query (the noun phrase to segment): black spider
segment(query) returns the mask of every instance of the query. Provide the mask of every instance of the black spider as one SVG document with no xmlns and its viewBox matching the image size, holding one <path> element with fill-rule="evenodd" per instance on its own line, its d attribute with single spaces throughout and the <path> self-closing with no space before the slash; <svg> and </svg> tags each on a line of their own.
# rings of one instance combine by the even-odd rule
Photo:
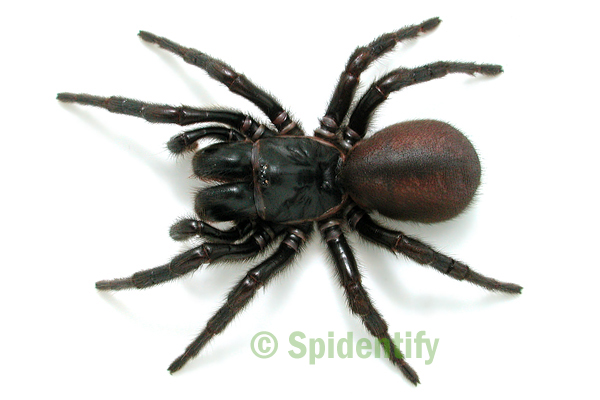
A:
<svg viewBox="0 0 600 400">
<path fill-rule="evenodd" d="M 116 290 L 148 287 L 180 277 L 216 260 L 247 259 L 258 254 L 278 238 L 281 242 L 272 254 L 249 272 L 230 292 L 225 303 L 208 322 L 204 330 L 168 368 L 171 373 L 180 369 L 187 361 L 196 356 L 212 337 L 220 333 L 262 286 L 286 267 L 299 252 L 316 224 L 332 255 L 340 282 L 352 312 L 360 317 L 368 331 L 382 342 L 389 345 L 388 357 L 414 385 L 420 382 L 418 376 L 391 341 L 386 322 L 374 307 L 363 285 L 355 258 L 343 234 L 345 223 L 366 239 L 394 252 L 399 252 L 421 264 L 428 265 L 457 280 L 465 280 L 490 290 L 519 294 L 522 288 L 515 284 L 500 282 L 476 273 L 463 263 L 441 254 L 422 242 L 374 222 L 369 213 L 373 210 L 393 219 L 423 222 L 437 222 L 453 218 L 463 211 L 471 201 L 480 181 L 480 163 L 472 144 L 456 129 L 445 123 L 432 120 L 410 121 L 387 127 L 363 141 L 372 113 L 391 93 L 411 85 L 442 77 L 449 73 L 497 75 L 503 71 L 499 65 L 452 62 L 438 62 L 411 69 L 398 68 L 373 83 L 349 113 L 361 73 L 375 60 L 391 50 L 398 42 L 413 38 L 438 26 L 439 18 L 432 19 L 383 35 L 366 46 L 357 48 L 348 61 L 314 137 L 308 137 L 276 100 L 226 64 L 196 50 L 183 47 L 167 39 L 142 31 L 140 37 L 182 57 L 185 61 L 203 69 L 212 77 L 255 104 L 267 115 L 273 125 L 268 127 L 239 112 L 152 104 L 121 97 L 101 97 L 84 94 L 59 93 L 58 100 L 101 107 L 115 113 L 140 117 L 152 122 L 186 125 L 208 123 L 173 137 L 168 142 L 168 149 L 176 154 L 195 149 L 197 140 L 208 137 L 220 141 L 197 152 L 193 159 L 193 170 L 200 179 L 220 182 L 197 192 L 195 209 L 199 219 L 182 219 L 171 227 L 170 234 L 173 239 L 182 241 L 198 235 L 211 240 L 177 256 L 163 266 L 138 272 L 127 278 L 96 282 L 98 290 Z M 233 229 L 219 230 L 204 221 L 234 221 Z"/>
</svg>

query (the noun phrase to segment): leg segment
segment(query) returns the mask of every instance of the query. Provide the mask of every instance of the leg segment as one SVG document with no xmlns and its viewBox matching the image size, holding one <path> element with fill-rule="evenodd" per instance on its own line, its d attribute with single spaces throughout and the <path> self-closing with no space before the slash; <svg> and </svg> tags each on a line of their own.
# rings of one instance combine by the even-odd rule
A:
<svg viewBox="0 0 600 400">
<path fill-rule="evenodd" d="M 499 65 L 452 62 L 437 62 L 412 69 L 399 68 L 389 73 L 373 84 L 361 98 L 351 115 L 347 128 L 342 136 L 345 147 L 351 146 L 364 136 L 371 116 L 374 111 L 391 93 L 412 85 L 443 77 L 450 73 L 464 73 L 473 75 L 476 73 L 493 76 L 501 73 L 503 68 Z"/>
<path fill-rule="evenodd" d="M 245 137 L 232 128 L 228 128 L 215 126 L 213 127 L 200 128 L 186 131 L 172 137 L 167 143 L 167 147 L 172 153 L 177 154 L 195 150 L 197 146 L 197 141 L 207 138 L 208 139 L 214 139 L 226 142 L 244 141 Z"/>
<path fill-rule="evenodd" d="M 250 233 L 254 225 L 251 220 L 244 220 L 235 224 L 235 226 L 227 230 L 220 230 L 210 225 L 203 221 L 186 218 L 178 221 L 171 226 L 169 234 L 172 239 L 178 241 L 184 241 L 196 236 L 206 237 L 210 240 L 219 242 L 232 243 L 242 239 Z"/>
<path fill-rule="evenodd" d="M 379 340 L 388 353 L 390 361 L 400 369 L 405 376 L 415 385 L 419 383 L 419 378 L 415 371 L 408 365 L 399 349 L 394 344 L 389 334 L 387 323 L 374 307 L 365 289 L 362 285 L 360 272 L 358 271 L 357 264 L 351 249 L 345 239 L 338 223 L 329 219 L 320 225 L 321 234 L 328 246 L 329 250 L 333 257 L 340 282 L 345 291 L 348 303 L 353 313 L 360 317 L 368 331 Z"/>
<path fill-rule="evenodd" d="M 347 212 L 350 225 L 368 240 L 392 251 L 401 253 L 420 264 L 430 266 L 444 274 L 458 280 L 465 280 L 488 290 L 516 294 L 521 294 L 522 287 L 512 283 L 504 283 L 477 273 L 464 264 L 440 253 L 423 243 L 400 232 L 387 229 L 374 222 L 368 214 L 356 207 Z"/>
<path fill-rule="evenodd" d="M 185 352 L 170 365 L 168 369 L 172 374 L 182 368 L 187 361 L 196 356 L 213 337 L 223 331 L 234 318 L 249 302 L 258 290 L 266 284 L 273 276 L 282 271 L 299 251 L 306 238 L 310 228 L 294 229 L 287 233 L 278 249 L 268 258 L 256 267 L 250 270 L 246 275 L 230 292 L 225 303 L 208 322 L 205 328 L 195 340 L 186 348 Z"/>
<path fill-rule="evenodd" d="M 171 123 L 183 126 L 202 122 L 220 123 L 230 126 L 249 139 L 256 140 L 261 137 L 274 136 L 276 133 L 259 124 L 248 116 L 240 113 L 222 110 L 209 110 L 193 108 L 185 106 L 178 107 L 148 103 L 133 99 L 114 96 L 110 97 L 103 97 L 86 94 L 58 93 L 57 99 L 64 102 L 70 102 L 99 107 L 114 113 L 138 117 L 153 123 Z"/>
<path fill-rule="evenodd" d="M 249 100 L 261 109 L 269 118 L 282 134 L 303 135 L 301 129 L 292 121 L 279 103 L 271 96 L 261 89 L 256 86 L 243 75 L 236 72 L 230 66 L 199 51 L 194 49 L 184 47 L 165 38 L 157 36 L 148 32 L 140 31 L 139 36 L 144 40 L 148 42 L 157 44 L 162 48 L 182 57 L 183 60 L 204 70 L 214 79 L 224 84 L 233 92 Z"/>
<path fill-rule="evenodd" d="M 129 277 L 125 278 L 97 282 L 95 287 L 99 290 L 119 290 L 135 288 L 142 289 L 169 281 L 187 274 L 197 269 L 204 263 L 212 263 L 216 261 L 248 258 L 257 254 L 278 235 L 283 231 L 279 227 L 275 232 L 269 229 L 259 228 L 252 236 L 242 243 L 238 244 L 214 243 L 206 243 L 185 252 L 175 257 L 167 264 L 152 269 L 140 271 Z"/>
<path fill-rule="evenodd" d="M 366 70 L 374 61 L 386 53 L 392 50 L 398 42 L 399 42 L 417 37 L 420 33 L 432 30 L 441 22 L 439 18 L 433 18 L 419 24 L 406 27 L 394 32 L 384 34 L 376 39 L 366 46 L 357 48 L 350 57 L 334 91 L 325 115 L 322 119 L 320 127 L 315 132 L 316 136 L 331 140 L 335 135 L 347 113 L 357 88 L 359 82 L 360 74 Z"/>
</svg>

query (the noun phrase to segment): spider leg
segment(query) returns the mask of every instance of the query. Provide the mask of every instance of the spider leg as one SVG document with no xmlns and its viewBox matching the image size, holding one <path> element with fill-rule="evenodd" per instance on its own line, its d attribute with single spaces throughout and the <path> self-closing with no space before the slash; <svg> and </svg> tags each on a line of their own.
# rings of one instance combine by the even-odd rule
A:
<svg viewBox="0 0 600 400">
<path fill-rule="evenodd" d="M 209 240 L 221 242 L 232 243 L 242 239 L 252 231 L 254 224 L 252 220 L 243 220 L 238 222 L 231 228 L 227 230 L 221 230 L 210 225 L 203 221 L 184 217 L 171 226 L 169 234 L 172 239 L 178 241 L 184 241 L 196 236 L 208 238 Z"/>
<path fill-rule="evenodd" d="M 186 131 L 185 131 L 174 136 L 167 142 L 167 147 L 173 154 L 180 154 L 189 151 L 194 151 L 197 147 L 197 142 L 202 139 L 215 139 L 224 142 L 229 142 L 242 141 L 246 138 L 234 129 L 218 126 L 209 126 Z"/>
<path fill-rule="evenodd" d="M 397 31 L 384 34 L 374 40 L 366 46 L 358 47 L 350 57 L 340 77 L 329 104 L 326 112 L 320 123 L 320 127 L 315 130 L 315 135 L 328 140 L 333 140 L 348 111 L 355 94 L 360 78 L 360 74 L 366 70 L 374 61 L 393 49 L 398 42 L 414 38 L 421 33 L 430 31 L 437 27 L 441 21 L 436 17 L 425 21 L 420 24 L 405 27 Z"/>
<path fill-rule="evenodd" d="M 247 115 L 237 112 L 222 110 L 211 110 L 194 108 L 183 106 L 178 107 L 167 105 L 149 103 L 133 99 L 115 96 L 109 97 L 104 97 L 86 94 L 63 93 L 57 94 L 57 99 L 61 101 L 93 106 L 102 108 L 114 113 L 138 117 L 154 123 L 170 123 L 182 126 L 204 122 L 224 124 L 231 127 L 248 139 L 256 140 L 261 137 L 274 136 L 275 132 L 258 123 Z M 191 131 L 187 133 L 193 137 L 202 136 L 202 132 Z M 176 139 L 177 136 L 170 140 L 180 141 L 184 139 Z"/>
<path fill-rule="evenodd" d="M 292 120 L 280 104 L 270 95 L 252 83 L 249 79 L 233 70 L 230 66 L 223 62 L 192 48 L 186 48 L 163 37 L 160 37 L 145 31 L 139 31 L 140 38 L 148 42 L 157 44 L 162 48 L 171 52 L 183 58 L 183 60 L 206 71 L 210 77 L 226 85 L 229 90 L 245 98 L 253 103 L 265 113 L 281 134 L 299 135 L 303 135 L 301 128 Z"/>
<path fill-rule="evenodd" d="M 130 277 L 118 279 L 101 281 L 96 283 L 96 289 L 101 290 L 119 290 L 135 288 L 142 289 L 166 282 L 183 276 L 197 269 L 204 263 L 213 263 L 218 261 L 249 258 L 259 253 L 273 240 L 282 233 L 284 228 L 278 226 L 272 230 L 266 227 L 259 227 L 250 238 L 239 244 L 217 243 L 204 243 L 175 257 L 167 264 L 154 268 L 137 272 Z"/>
<path fill-rule="evenodd" d="M 472 75 L 476 73 L 492 76 L 500 74 L 503 70 L 500 65 L 440 61 L 411 69 L 401 68 L 391 71 L 373 84 L 359 100 L 350 117 L 348 125 L 342 136 L 342 144 L 346 147 L 351 147 L 364 136 L 371 117 L 375 109 L 392 93 L 408 86 L 440 78 L 450 73 L 464 73 Z"/>
<path fill-rule="evenodd" d="M 361 276 L 354 255 L 343 234 L 338 222 L 331 219 L 320 224 L 321 233 L 333 257 L 340 282 L 345 291 L 348 304 L 353 313 L 360 317 L 368 331 L 378 339 L 388 354 L 390 361 L 400 369 L 407 379 L 415 385 L 420 383 L 417 374 L 404 359 L 403 355 L 393 342 L 389 334 L 387 323 L 375 308 L 361 282 Z"/>
<path fill-rule="evenodd" d="M 398 231 L 389 230 L 375 223 L 367 213 L 355 206 L 348 213 L 347 217 L 351 227 L 368 240 L 392 251 L 401 253 L 420 264 L 431 266 L 440 272 L 457 280 L 467 281 L 491 291 L 496 291 L 514 294 L 521 294 L 522 287 L 516 284 L 501 282 L 477 273 L 464 264 L 436 251 L 428 245 L 421 242 Z"/>
<path fill-rule="evenodd" d="M 213 337 L 223 331 L 234 318 L 249 302 L 258 290 L 262 287 L 274 276 L 283 270 L 300 250 L 310 231 L 310 225 L 300 228 L 292 228 L 288 231 L 278 249 L 269 257 L 257 266 L 248 271 L 245 277 L 230 291 L 224 304 L 207 323 L 206 327 L 199 335 L 186 349 L 183 354 L 173 361 L 168 369 L 172 374 L 182 368 L 187 361 L 196 356 Z"/>
</svg>

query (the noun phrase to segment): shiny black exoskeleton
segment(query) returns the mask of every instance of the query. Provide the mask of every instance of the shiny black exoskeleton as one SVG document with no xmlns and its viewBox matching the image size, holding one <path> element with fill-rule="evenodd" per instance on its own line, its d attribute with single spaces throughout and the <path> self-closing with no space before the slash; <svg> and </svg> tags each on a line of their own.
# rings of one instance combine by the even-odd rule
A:
<svg viewBox="0 0 600 400">
<path fill-rule="evenodd" d="M 196 219 L 182 219 L 172 226 L 170 233 L 175 241 L 203 236 L 207 241 L 177 256 L 165 265 L 135 273 L 127 278 L 96 282 L 98 290 L 115 290 L 150 287 L 185 275 L 205 264 L 223 260 L 251 258 L 266 249 L 271 242 L 280 241 L 274 252 L 255 267 L 230 291 L 224 304 L 208 322 L 204 330 L 168 368 L 174 373 L 192 358 L 242 310 L 261 287 L 290 264 L 316 225 L 332 256 L 338 277 L 352 312 L 361 318 L 367 330 L 382 342 L 391 361 L 415 385 L 420 380 L 392 341 L 385 321 L 373 305 L 362 283 L 356 261 L 341 229 L 346 225 L 368 240 L 456 279 L 471 282 L 489 290 L 520 294 L 520 285 L 500 282 L 477 273 L 463 263 L 442 254 L 418 240 L 379 225 L 369 216 L 373 210 L 393 219 L 423 222 L 437 222 L 455 217 L 469 205 L 480 182 L 480 167 L 478 155 L 464 135 L 448 124 L 435 120 L 408 121 L 385 128 L 364 140 L 372 113 L 390 94 L 405 87 L 455 73 L 497 75 L 503 71 L 499 65 L 452 62 L 438 62 L 411 69 L 400 68 L 392 71 L 371 85 L 351 109 L 361 74 L 372 62 L 391 50 L 397 43 L 433 29 L 441 22 L 435 18 L 381 36 L 366 46 L 357 48 L 348 61 L 314 137 L 308 137 L 275 99 L 226 64 L 196 50 L 181 46 L 167 39 L 142 31 L 139 37 L 182 57 L 185 61 L 203 69 L 212 77 L 259 107 L 270 120 L 272 126 L 266 126 L 239 112 L 152 104 L 121 97 L 102 97 L 85 94 L 59 93 L 58 100 L 106 108 L 111 112 L 139 117 L 151 122 L 200 126 L 173 137 L 166 145 L 174 154 L 194 150 L 198 141 L 204 138 L 217 139 L 217 143 L 198 151 L 193 158 L 193 168 L 197 178 L 214 182 L 196 194 Z M 210 221 L 231 221 L 233 227 L 224 230 L 208 225 Z"/>
<path fill-rule="evenodd" d="M 226 221 L 258 218 L 265 221 L 288 224 L 319 220 L 332 215 L 340 209 L 346 196 L 338 183 L 338 177 L 344 155 L 338 148 L 326 141 L 309 137 L 277 137 L 261 138 L 254 142 L 247 141 L 231 143 L 218 143 L 207 147 L 195 154 L 193 161 L 194 172 L 201 179 L 213 179 L 229 183 L 209 187 L 200 191 L 196 199 L 196 210 L 197 214 L 211 221 Z"/>
</svg>

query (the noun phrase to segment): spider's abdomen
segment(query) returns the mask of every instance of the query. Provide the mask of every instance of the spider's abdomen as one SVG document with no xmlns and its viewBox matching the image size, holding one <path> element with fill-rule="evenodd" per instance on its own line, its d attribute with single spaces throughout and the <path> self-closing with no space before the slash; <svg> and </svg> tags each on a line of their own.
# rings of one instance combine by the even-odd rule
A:
<svg viewBox="0 0 600 400">
<path fill-rule="evenodd" d="M 480 183 L 481 170 L 478 156 L 469 140 L 458 130 L 446 123 L 432 120 L 418 120 L 405 122 L 390 126 L 376 133 L 371 137 L 358 143 L 349 154 L 340 174 L 341 183 L 352 199 L 360 206 L 366 209 L 377 210 L 383 215 L 400 220 L 408 220 L 420 222 L 436 222 L 450 219 L 461 213 L 470 203 Z"/>
</svg>

